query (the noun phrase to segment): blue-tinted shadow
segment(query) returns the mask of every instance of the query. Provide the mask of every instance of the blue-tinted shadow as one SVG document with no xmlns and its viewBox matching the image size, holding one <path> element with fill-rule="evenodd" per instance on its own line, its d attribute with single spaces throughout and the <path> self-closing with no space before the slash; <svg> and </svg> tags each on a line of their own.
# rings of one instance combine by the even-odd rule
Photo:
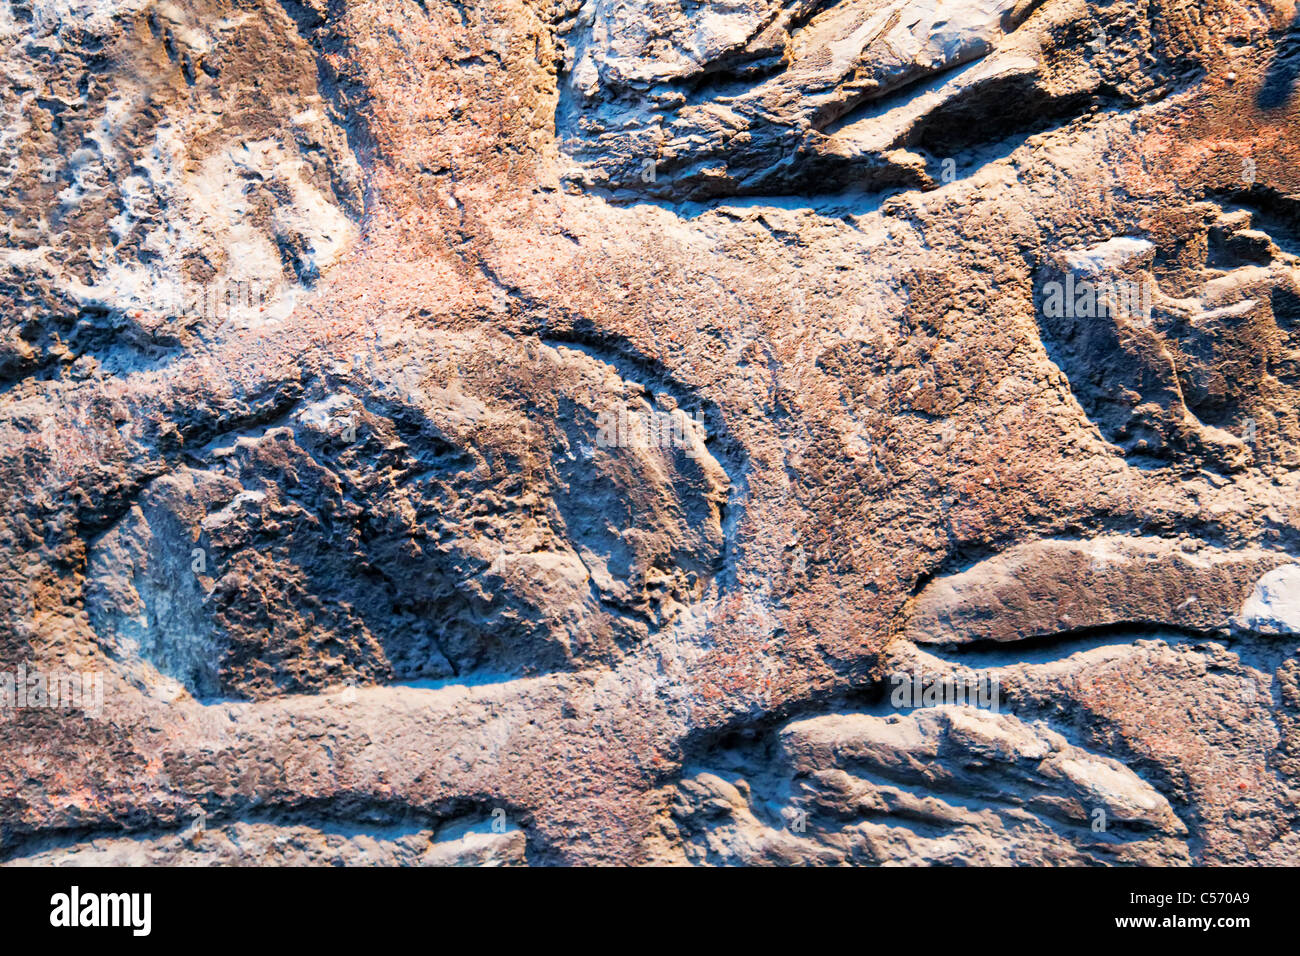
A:
<svg viewBox="0 0 1300 956">
<path fill-rule="evenodd" d="M 1293 93 L 1300 70 L 1300 10 L 1277 45 L 1263 83 L 1257 95 L 1257 104 L 1261 109 L 1272 110 L 1284 106 Z"/>
</svg>

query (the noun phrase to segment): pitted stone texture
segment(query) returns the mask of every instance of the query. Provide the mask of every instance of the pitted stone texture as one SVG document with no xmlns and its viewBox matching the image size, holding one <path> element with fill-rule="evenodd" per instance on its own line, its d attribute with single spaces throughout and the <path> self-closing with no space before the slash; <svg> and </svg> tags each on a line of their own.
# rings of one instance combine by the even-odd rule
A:
<svg viewBox="0 0 1300 956">
<path fill-rule="evenodd" d="M 125 518 L 103 536 L 89 557 L 88 608 L 107 650 L 137 668 L 143 686 L 155 683 L 148 665 L 199 697 L 252 696 L 311 690 L 338 683 L 465 677 L 476 672 L 523 675 L 599 661 L 609 663 L 707 593 L 721 564 L 728 477 L 706 446 L 706 430 L 668 395 L 625 380 L 611 366 L 578 350 L 485 337 L 440 337 L 415 350 L 393 344 L 339 372 L 330 392 L 259 429 L 214 440 L 184 467 L 149 484 Z"/>
</svg>

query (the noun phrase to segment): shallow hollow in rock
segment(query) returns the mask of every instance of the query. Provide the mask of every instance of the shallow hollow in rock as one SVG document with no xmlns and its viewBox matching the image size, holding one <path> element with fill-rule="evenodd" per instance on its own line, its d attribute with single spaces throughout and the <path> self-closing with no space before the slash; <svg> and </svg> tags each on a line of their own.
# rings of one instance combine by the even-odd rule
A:
<svg viewBox="0 0 1300 956">
<path fill-rule="evenodd" d="M 311 401 L 248 434 L 224 436 L 190 457 L 194 463 L 155 480 L 91 551 L 86 596 L 91 619 L 104 647 L 150 685 L 168 677 L 198 697 L 260 697 L 345 683 L 463 677 L 475 672 L 520 675 L 612 661 L 708 592 L 723 558 L 722 514 L 730 481 L 706 445 L 705 429 L 669 395 L 623 379 L 610 365 L 575 349 L 444 337 L 410 352 L 387 346 L 349 369 L 335 369 Z"/>
</svg>

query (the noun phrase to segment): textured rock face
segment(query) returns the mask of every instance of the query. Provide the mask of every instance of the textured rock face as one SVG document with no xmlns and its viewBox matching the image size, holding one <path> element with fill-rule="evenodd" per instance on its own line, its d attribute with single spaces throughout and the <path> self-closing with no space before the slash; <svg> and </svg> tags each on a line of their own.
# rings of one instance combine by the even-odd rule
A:
<svg viewBox="0 0 1300 956">
<path fill-rule="evenodd" d="M 144 833 L 128 837 L 96 839 L 69 846 L 56 845 L 23 858 L 17 865 L 42 866 L 224 866 L 247 865 L 270 866 L 526 866 L 525 837 L 517 828 L 493 827 L 491 822 L 468 824 L 453 821 L 439 829 L 414 824 L 392 824 L 382 820 L 367 821 L 364 827 L 254 820 L 242 820 L 213 829 L 195 824 L 183 831 L 161 834 Z"/>
<path fill-rule="evenodd" d="M 191 4 L 41 0 L 0 9 L 0 209 L 0 722 L 0 861 L 17 864 L 1287 864 L 1300 853 L 1300 403 L 1300 14 L 1293 3 L 741 1 L 443 4 L 430 0 L 200 0 Z"/>
<path fill-rule="evenodd" d="M 700 773 L 675 786 L 661 833 L 656 862 L 825 864 L 862 863 L 1077 864 L 1108 862 L 1187 863 L 1186 829 L 1163 796 L 1119 762 L 1075 748 L 1049 729 L 973 708 L 940 706 L 887 717 L 852 714 L 819 717 L 787 724 L 779 733 L 771 794 L 753 790 L 754 782 Z M 1108 821 L 1106 829 L 1093 832 L 1092 821 Z"/>
<path fill-rule="evenodd" d="M 1241 619 L 1244 626 L 1259 633 L 1282 636 L 1300 634 L 1300 565 L 1289 564 L 1274 570 L 1260 579 L 1242 609 Z"/>
<path fill-rule="evenodd" d="M 203 5 L 139 2 L 115 4 L 72 1 L 11 4 L 0 18 L 6 88 L 2 153 L 7 241 L 0 263 L 0 300 L 4 311 L 0 366 L 8 376 L 29 375 L 84 355 L 111 361 L 192 344 L 212 334 L 216 308 L 201 301 L 225 298 L 224 279 L 253 285 L 273 317 L 288 313 L 294 293 L 335 262 L 356 237 L 363 175 L 340 127 L 331 121 L 318 87 L 316 60 L 283 16 L 271 17 L 254 4 L 207 9 Z M 275 91 L 261 88 L 261 79 L 274 77 Z"/>
<path fill-rule="evenodd" d="M 121 659 L 141 659 L 197 696 L 262 696 L 343 682 L 473 676 L 477 672 L 524 674 L 618 659 L 620 653 L 700 599 L 721 567 L 727 475 L 705 446 L 703 429 L 665 394 L 655 395 L 584 352 L 564 347 L 518 347 L 507 338 L 444 338 L 393 352 L 382 365 L 341 369 L 333 391 L 313 402 L 305 396 L 277 421 L 213 440 L 190 456 L 196 462 L 154 480 L 88 554 L 87 611 L 108 652 Z M 646 437 L 643 447 L 614 445 L 620 431 Z M 533 422 L 528 406 L 546 409 L 546 418 Z"/>
</svg>

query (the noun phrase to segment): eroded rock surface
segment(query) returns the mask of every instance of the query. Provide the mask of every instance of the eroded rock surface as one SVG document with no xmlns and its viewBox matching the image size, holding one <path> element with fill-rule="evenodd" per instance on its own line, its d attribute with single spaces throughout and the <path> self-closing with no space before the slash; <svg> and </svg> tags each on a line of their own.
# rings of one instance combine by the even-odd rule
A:
<svg viewBox="0 0 1300 956">
<path fill-rule="evenodd" d="M 918 643 L 959 644 L 975 641 L 1005 642 L 1053 636 L 1065 632 L 1128 625 L 1160 626 L 1207 632 L 1227 631 L 1237 622 L 1238 597 L 1251 591 L 1254 582 L 1278 582 L 1260 601 L 1276 601 L 1299 566 L 1278 552 L 1217 548 L 1192 540 L 1177 541 L 1115 535 L 1083 541 L 1042 540 L 1021 545 L 980 562 L 963 571 L 935 579 L 918 596 L 911 615 L 909 637 Z M 1268 618 L 1271 612 L 1261 607 L 1241 616 L 1246 627 L 1254 627 L 1254 617 Z"/>
<path fill-rule="evenodd" d="M 325 0 L 31 0 L 0 9 L 0 489 L 0 861 L 16 864 L 1288 864 L 1300 855 L 1300 180 L 1297 9 L 1293 2 L 706 0 L 700 2 Z M 92 673 L 103 697 L 17 694 L 18 673 L 57 688 Z"/>
<path fill-rule="evenodd" d="M 87 611 L 111 655 L 148 662 L 196 696 L 262 696 L 347 682 L 533 673 L 595 662 L 609 663 L 706 594 L 722 564 L 727 475 L 706 447 L 706 430 L 669 396 L 621 378 L 613 367 L 571 347 L 518 344 L 509 339 L 445 337 L 393 352 L 382 365 L 332 370 L 329 394 L 303 398 L 280 418 L 237 435 L 221 436 L 185 457 L 194 461 L 146 485 L 126 516 L 101 537 L 88 556 Z M 652 421 L 663 440 L 625 448 L 612 443 L 621 424 L 630 432 Z M 539 423 L 526 414 L 529 403 L 548 411 Z"/>
<path fill-rule="evenodd" d="M 755 791 L 748 781 L 701 772 L 676 785 L 662 827 L 663 863 L 680 854 L 682 863 L 869 863 L 1071 864 L 1104 862 L 1186 863 L 1185 828 L 1162 795 L 1117 761 L 1085 752 L 1046 727 L 1025 724 L 1016 718 L 967 707 L 933 707 L 902 715 L 835 714 L 795 722 L 779 730 L 772 770 L 779 768 L 772 793 Z M 1094 834 L 1093 820 L 1109 822 Z"/>
<path fill-rule="evenodd" d="M 414 825 L 323 822 L 314 826 L 307 823 L 280 823 L 258 820 L 236 821 L 211 830 L 197 821 L 184 830 L 172 833 L 98 839 L 53 848 L 24 857 L 19 864 L 33 866 L 361 866 L 527 866 L 524 834 L 515 827 L 494 827 L 492 821 L 454 822 L 439 829 Z"/>
</svg>

